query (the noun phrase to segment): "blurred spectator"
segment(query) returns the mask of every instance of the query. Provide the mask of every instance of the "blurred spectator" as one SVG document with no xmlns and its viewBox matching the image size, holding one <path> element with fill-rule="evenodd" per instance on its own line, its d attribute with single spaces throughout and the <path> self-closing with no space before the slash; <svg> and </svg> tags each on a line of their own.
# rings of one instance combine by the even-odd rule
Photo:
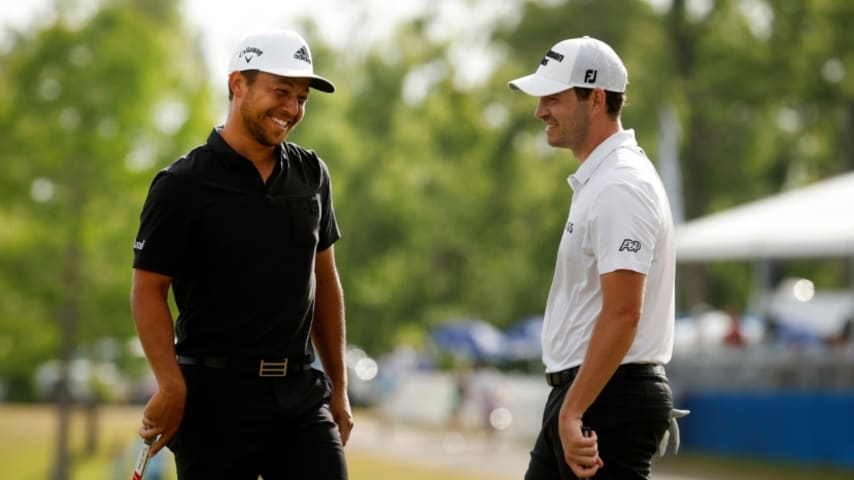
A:
<svg viewBox="0 0 854 480">
<path fill-rule="evenodd" d="M 471 395 L 471 390 L 472 376 L 467 366 L 457 363 L 454 367 L 453 375 L 454 385 L 449 401 L 449 417 L 452 430 L 461 430 L 464 425 L 464 407 Z"/>
<path fill-rule="evenodd" d="M 735 308 L 728 308 L 727 311 L 730 321 L 729 326 L 729 330 L 723 338 L 723 344 L 727 346 L 736 347 L 740 347 L 745 346 L 746 342 L 741 330 L 741 316 Z"/>
<path fill-rule="evenodd" d="M 478 362 L 470 382 L 470 395 L 477 403 L 480 416 L 484 430 L 490 436 L 495 433 L 496 428 L 492 421 L 492 413 L 503 404 L 499 390 L 499 386 L 501 379 L 501 374 L 497 368 L 490 364 L 485 362 Z"/>
<path fill-rule="evenodd" d="M 765 322 L 765 330 L 764 343 L 771 346 L 783 346 L 801 348 L 813 347 L 821 344 L 820 339 L 816 334 L 801 326 L 802 322 L 782 319 L 775 314 L 771 313 L 767 313 L 764 318 Z"/>
<path fill-rule="evenodd" d="M 841 353 L 847 356 L 854 356 L 854 339 L 852 339 L 852 329 L 854 329 L 854 312 L 847 319 L 838 333 L 829 339 L 829 344 L 833 350 Z"/>
</svg>

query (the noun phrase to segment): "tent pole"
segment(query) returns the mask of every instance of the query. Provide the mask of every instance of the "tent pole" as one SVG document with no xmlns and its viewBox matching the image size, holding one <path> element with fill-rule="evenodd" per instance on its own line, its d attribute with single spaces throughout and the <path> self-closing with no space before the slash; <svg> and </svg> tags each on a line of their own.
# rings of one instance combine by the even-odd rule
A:
<svg viewBox="0 0 854 480">
<path fill-rule="evenodd" d="M 759 259 L 754 262 L 753 267 L 754 278 L 753 283 L 753 291 L 750 297 L 749 310 L 760 316 L 764 316 L 767 308 L 767 300 L 768 296 L 773 289 L 772 280 L 772 259 Z"/>
</svg>

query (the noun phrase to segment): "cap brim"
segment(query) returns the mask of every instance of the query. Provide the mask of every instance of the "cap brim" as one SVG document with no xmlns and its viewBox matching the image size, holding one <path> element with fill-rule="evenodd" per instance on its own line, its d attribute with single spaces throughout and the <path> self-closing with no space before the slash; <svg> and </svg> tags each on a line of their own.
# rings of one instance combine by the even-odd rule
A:
<svg viewBox="0 0 854 480">
<path fill-rule="evenodd" d="M 311 77 L 310 87 L 326 93 L 331 93 L 335 92 L 335 87 L 333 83 L 327 79 L 316 75 Z"/>
<path fill-rule="evenodd" d="M 536 96 L 540 97 L 555 94 L 572 88 L 571 85 L 553 80 L 534 73 L 508 82 L 508 87 L 512 89 L 518 90 L 532 96 Z"/>
<path fill-rule="evenodd" d="M 332 93 L 335 91 L 335 87 L 333 83 L 327 79 L 318 75 L 301 70 L 292 70 L 260 69 L 260 71 L 285 77 L 298 78 L 306 78 L 310 79 L 309 87 L 328 93 Z"/>
</svg>

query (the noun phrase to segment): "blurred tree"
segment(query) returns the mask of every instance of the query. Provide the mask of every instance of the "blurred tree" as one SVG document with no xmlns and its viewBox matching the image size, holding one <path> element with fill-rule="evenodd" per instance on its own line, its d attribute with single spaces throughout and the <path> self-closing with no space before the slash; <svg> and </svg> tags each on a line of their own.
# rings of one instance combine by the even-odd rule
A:
<svg viewBox="0 0 854 480">
<path fill-rule="evenodd" d="M 2 181 L 3 206 L 0 212 L 4 227 L 0 237 L 0 281 L 5 297 L 0 307 L 0 335 L 22 341 L 0 343 L 0 376 L 11 378 L 9 396 L 16 400 L 31 398 L 33 392 L 25 390 L 35 366 L 59 352 L 65 366 L 55 393 L 60 409 L 60 435 L 55 478 L 67 478 L 67 438 L 69 394 L 68 363 L 80 346 L 102 336 L 133 337 L 133 327 L 127 306 L 132 248 L 140 206 L 153 172 L 179 155 L 207 129 L 212 115 L 205 68 L 173 2 L 165 0 L 105 0 L 92 14 L 81 19 L 76 1 L 59 1 L 56 22 L 39 31 L 19 35 L 1 62 L 0 77 L 5 88 L 0 93 L 0 128 L 6 138 L 0 145 L 5 171 Z"/>
<path fill-rule="evenodd" d="M 673 78 L 676 95 L 670 95 L 679 106 L 684 141 L 681 150 L 686 218 L 693 218 L 831 176 L 851 169 L 851 88 L 846 89 L 845 64 L 851 65 L 847 34 L 840 24 L 854 20 L 854 9 L 848 1 L 830 0 L 815 2 L 770 1 L 766 2 L 717 1 L 706 11 L 690 10 L 691 2 L 674 0 L 664 19 L 673 66 L 666 75 Z M 682 303 L 687 308 L 701 302 L 745 305 L 751 289 L 744 282 L 744 264 L 715 265 L 684 265 L 680 268 Z M 815 263 L 814 274 L 820 277 L 836 276 L 836 284 L 847 280 L 832 265 Z M 791 274 L 786 261 L 779 261 L 779 277 Z"/>
</svg>

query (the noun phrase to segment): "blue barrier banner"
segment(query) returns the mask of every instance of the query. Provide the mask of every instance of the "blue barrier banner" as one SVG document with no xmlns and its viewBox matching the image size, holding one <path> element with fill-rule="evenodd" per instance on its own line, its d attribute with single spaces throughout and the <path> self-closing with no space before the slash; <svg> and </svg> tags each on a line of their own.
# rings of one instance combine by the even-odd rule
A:
<svg viewBox="0 0 854 480">
<path fill-rule="evenodd" d="M 758 392 L 754 393 L 714 392 L 696 392 L 682 396 L 678 402 L 680 408 L 691 409 L 691 414 L 680 421 L 683 446 L 687 450 L 823 465 L 854 469 L 854 390 L 837 392 Z"/>
</svg>

